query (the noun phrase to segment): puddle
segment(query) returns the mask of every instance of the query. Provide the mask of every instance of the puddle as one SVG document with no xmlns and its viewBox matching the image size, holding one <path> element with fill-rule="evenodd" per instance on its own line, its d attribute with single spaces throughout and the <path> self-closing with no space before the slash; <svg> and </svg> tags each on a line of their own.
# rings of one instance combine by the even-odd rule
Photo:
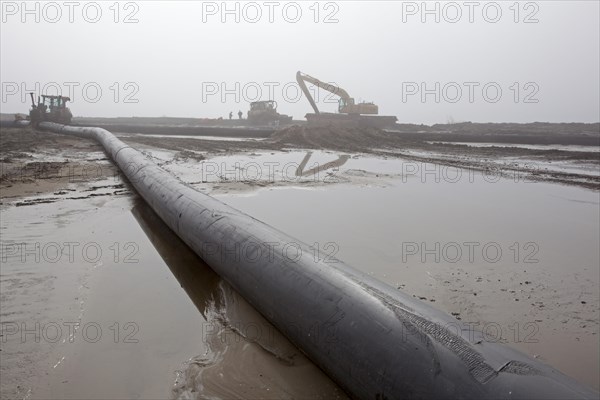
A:
<svg viewBox="0 0 600 400">
<path fill-rule="evenodd" d="M 575 174 L 581 176 L 568 176 L 568 181 L 577 182 L 584 182 L 589 179 L 586 177 L 595 178 L 600 176 L 600 169 L 597 163 L 578 160 L 567 160 L 555 161 L 532 159 L 525 157 L 492 157 L 483 159 L 480 157 L 474 157 L 467 154 L 458 156 L 455 154 L 446 154 L 437 152 L 421 150 L 399 150 L 401 151 L 390 151 L 395 154 L 418 157 L 425 159 L 432 158 L 452 163 L 457 161 L 477 165 L 481 165 L 489 169 L 496 169 L 516 179 L 532 179 L 536 176 L 543 175 L 550 175 L 554 173 L 565 174 Z"/>
<path fill-rule="evenodd" d="M 425 143 L 434 144 L 457 145 L 463 145 L 471 147 L 503 147 L 510 148 L 510 147 L 527 149 L 538 150 L 558 150 L 562 151 L 585 152 L 600 152 L 600 147 L 598 146 L 563 145 L 544 145 L 522 144 L 492 143 L 462 142 L 429 141 Z"/>
<path fill-rule="evenodd" d="M 562 173 L 582 175 L 592 177 L 596 177 L 600 176 L 600 168 L 597 164 L 571 160 L 557 161 L 543 161 L 525 158 L 526 157 L 501 157 L 496 160 L 487 160 L 492 165 L 496 165 L 499 167 L 508 167 L 516 171 L 522 171 L 523 175 L 528 170 L 532 171 L 537 174 L 550 173 Z M 574 181 L 578 178 L 572 178 Z"/>
<path fill-rule="evenodd" d="M 207 140 L 220 141 L 233 141 L 240 142 L 255 141 L 264 140 L 264 138 L 235 137 L 207 136 L 181 135 L 172 135 L 150 134 L 145 134 L 141 133 L 133 134 L 125 134 L 121 133 L 116 136 L 123 137 L 147 136 L 152 137 L 166 138 L 171 139 L 171 138 L 188 139 Z"/>
<path fill-rule="evenodd" d="M 340 183 L 351 183 L 359 185 L 385 185 L 383 178 L 400 176 L 413 171 L 414 162 L 408 167 L 407 161 L 395 158 L 391 159 L 367 157 L 360 155 L 340 154 L 328 151 L 301 151 L 296 150 L 280 152 L 257 152 L 224 156 L 207 156 L 206 160 L 177 159 L 175 153 L 168 155 L 159 153 L 156 158 L 161 157 L 165 161 L 161 166 L 183 181 L 192 185 L 199 190 L 212 193 L 222 193 L 237 192 L 247 195 L 261 188 L 295 187 L 306 189 Z M 150 149 L 148 152 L 155 156 Z"/>
<path fill-rule="evenodd" d="M 248 214 L 321 249 L 321 257 L 336 257 L 457 317 L 463 321 L 502 334 L 502 341 L 544 361 L 583 382 L 598 389 L 599 372 L 598 344 L 599 264 L 598 243 L 600 239 L 600 198 L 597 192 L 547 183 L 516 182 L 502 178 L 490 183 L 478 176 L 472 181 L 465 178 L 452 183 L 445 179 L 435 180 L 434 166 L 430 166 L 430 176 L 408 176 L 394 180 L 385 187 L 366 187 L 344 184 L 308 191 L 292 187 L 275 190 L 262 189 L 250 197 L 219 193 L 218 198 Z M 396 161 L 375 163 L 389 173 Z M 569 354 L 559 350 L 569 348 Z M 344 167 L 352 167 L 350 161 Z"/>
<path fill-rule="evenodd" d="M 101 197 L 19 207 L 2 207 L 2 269 L 1 273 L 3 338 L 1 359 L 3 374 L 2 397 L 39 399 L 58 398 L 178 398 L 185 399 L 199 395 L 204 398 L 246 397 L 249 393 L 255 398 L 346 398 L 342 391 L 242 299 L 167 228 L 145 203 L 133 195 L 113 198 Z"/>
</svg>

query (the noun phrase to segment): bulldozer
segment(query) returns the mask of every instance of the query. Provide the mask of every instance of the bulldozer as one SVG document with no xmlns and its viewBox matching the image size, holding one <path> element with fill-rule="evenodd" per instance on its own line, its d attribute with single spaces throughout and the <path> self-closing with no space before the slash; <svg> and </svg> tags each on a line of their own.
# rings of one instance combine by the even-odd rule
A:
<svg viewBox="0 0 600 400">
<path fill-rule="evenodd" d="M 71 99 L 69 97 L 52 95 L 44 95 L 38 96 L 38 101 L 37 106 L 34 99 L 34 93 L 30 93 L 32 104 L 32 108 L 29 114 L 29 118 L 33 126 L 37 126 L 41 122 L 47 121 L 50 122 L 54 122 L 62 124 L 70 124 L 72 119 L 72 114 L 70 110 L 65 104 Z"/>
<path fill-rule="evenodd" d="M 269 100 L 267 101 L 258 101 L 250 103 L 250 109 L 248 113 L 248 122 L 253 125 L 279 125 L 291 123 L 292 119 L 292 116 L 277 113 L 277 102 L 273 100 Z"/>
<path fill-rule="evenodd" d="M 316 78 L 298 71 L 296 75 L 297 82 L 315 112 L 307 114 L 305 117 L 310 125 L 329 125 L 333 124 L 340 125 L 366 126 L 371 127 L 384 128 L 394 126 L 397 120 L 396 116 L 384 116 L 378 115 L 379 111 L 378 107 L 375 103 L 366 102 L 356 103 L 354 98 L 349 95 L 347 91 L 335 85 L 323 82 Z M 326 113 L 320 112 L 312 96 L 309 91 L 305 82 L 308 82 L 339 97 L 338 106 L 338 113 Z"/>
</svg>

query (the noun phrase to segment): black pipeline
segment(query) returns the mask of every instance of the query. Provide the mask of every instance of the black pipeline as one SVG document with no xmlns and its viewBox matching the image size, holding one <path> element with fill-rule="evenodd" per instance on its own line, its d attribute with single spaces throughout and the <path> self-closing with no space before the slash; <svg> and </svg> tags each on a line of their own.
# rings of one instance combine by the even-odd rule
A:
<svg viewBox="0 0 600 400">
<path fill-rule="evenodd" d="M 263 315 L 355 399 L 461 398 L 466 399 L 597 399 L 599 394 L 550 367 L 507 347 L 492 342 L 482 333 L 468 327 L 442 312 L 341 262 L 327 262 L 315 256 L 315 249 L 258 220 L 190 187 L 156 165 L 140 152 L 128 146 L 104 129 L 73 127 L 44 122 L 39 125 L 42 129 L 78 136 L 98 141 L 144 199 L 174 232 Z"/>
</svg>

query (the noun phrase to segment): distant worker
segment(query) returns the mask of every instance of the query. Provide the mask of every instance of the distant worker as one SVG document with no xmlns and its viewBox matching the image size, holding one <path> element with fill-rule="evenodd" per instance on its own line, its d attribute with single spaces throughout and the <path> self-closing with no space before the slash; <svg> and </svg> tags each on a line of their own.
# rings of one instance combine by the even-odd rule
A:
<svg viewBox="0 0 600 400">
<path fill-rule="evenodd" d="M 238 112 L 238 116 L 241 121 L 243 114 L 241 110 Z"/>
<path fill-rule="evenodd" d="M 229 114 L 229 119 L 232 120 L 233 114 L 231 111 Z"/>
</svg>

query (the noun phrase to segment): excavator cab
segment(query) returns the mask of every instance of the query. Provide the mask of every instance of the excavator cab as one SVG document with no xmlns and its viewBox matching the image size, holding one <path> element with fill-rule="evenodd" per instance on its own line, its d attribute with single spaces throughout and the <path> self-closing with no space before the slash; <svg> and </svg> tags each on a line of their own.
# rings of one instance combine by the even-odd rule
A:
<svg viewBox="0 0 600 400">
<path fill-rule="evenodd" d="M 342 113 L 346 113 L 345 112 L 344 110 L 349 106 L 354 105 L 354 99 L 352 98 L 347 98 L 349 99 L 344 98 L 340 98 L 338 102 L 338 112 Z"/>
<path fill-rule="evenodd" d="M 64 96 L 44 95 L 38 96 L 38 102 L 36 106 L 34 99 L 34 94 L 30 93 L 32 104 L 32 108 L 30 112 L 30 117 L 31 123 L 35 126 L 41 122 L 45 121 L 54 122 L 62 124 L 70 124 L 72 119 L 72 114 L 70 110 L 66 105 L 70 98 Z"/>
<path fill-rule="evenodd" d="M 338 104 L 338 109 L 339 113 L 348 114 L 378 114 L 378 106 L 373 103 L 369 103 L 363 102 L 364 103 L 355 104 L 354 98 L 340 98 Z"/>
</svg>

